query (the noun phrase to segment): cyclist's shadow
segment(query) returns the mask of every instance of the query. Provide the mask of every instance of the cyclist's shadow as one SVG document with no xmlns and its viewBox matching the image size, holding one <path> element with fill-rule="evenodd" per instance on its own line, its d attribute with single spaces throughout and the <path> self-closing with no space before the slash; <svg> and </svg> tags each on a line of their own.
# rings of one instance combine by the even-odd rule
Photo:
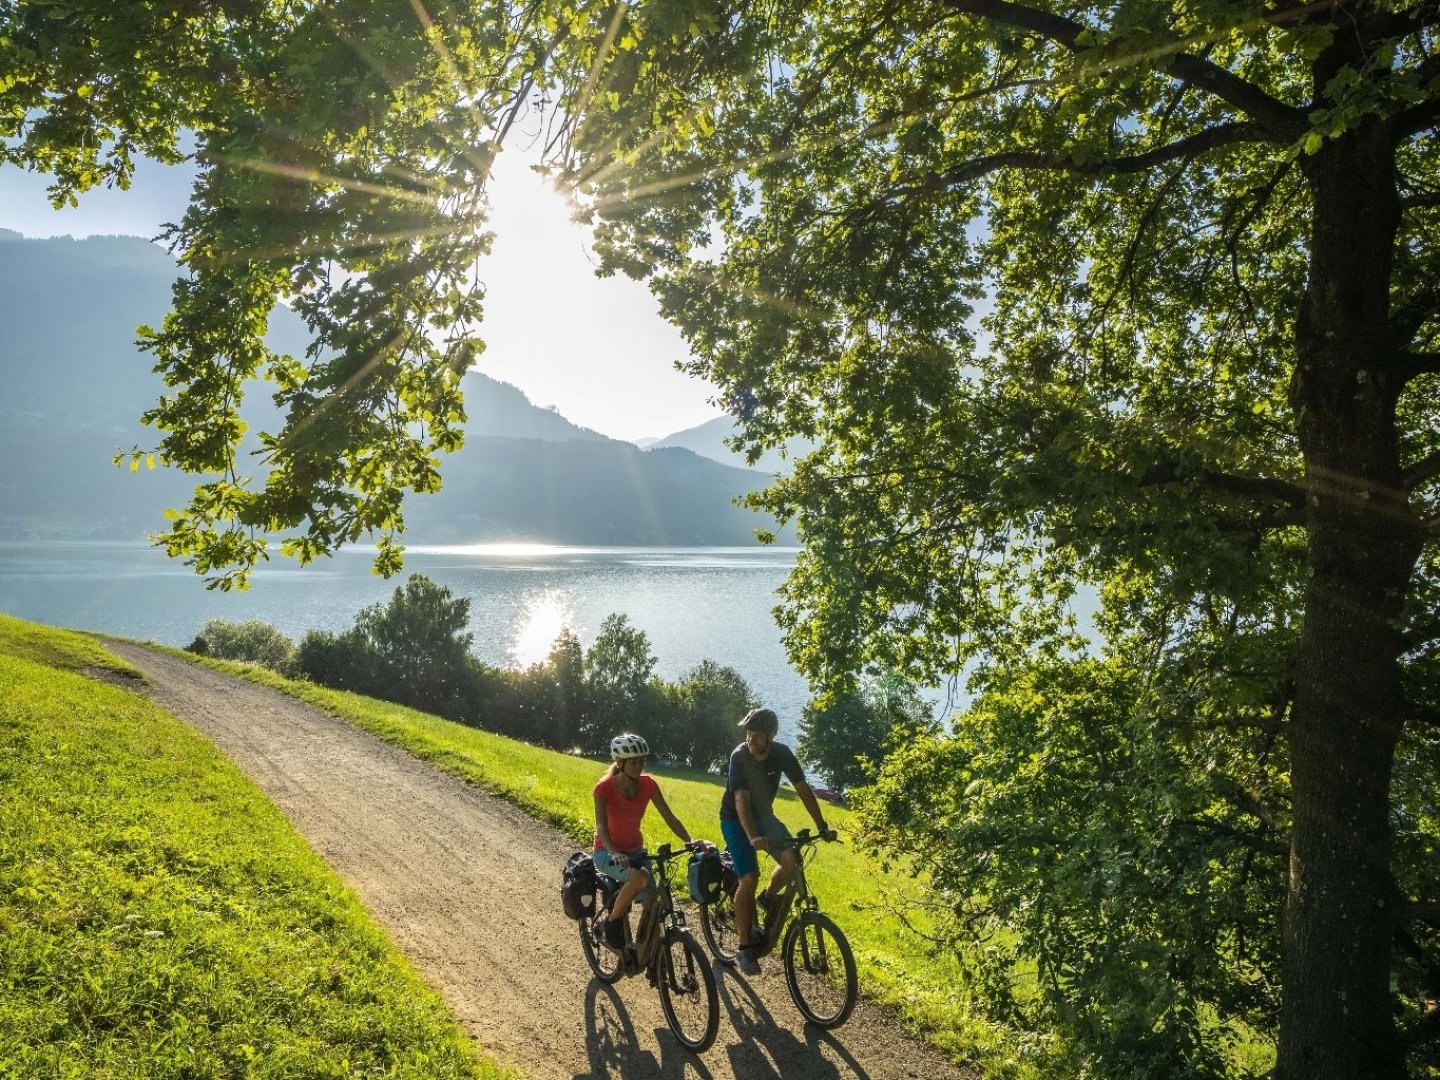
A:
<svg viewBox="0 0 1440 1080">
<path fill-rule="evenodd" d="M 596 1077 L 641 1078 L 697 1078 L 701 1080 L 713 1080 L 711 1073 L 702 1061 L 679 1045 L 667 1027 L 656 1032 L 661 1055 L 658 1061 L 651 1051 L 639 1049 L 637 1034 L 628 1010 L 614 987 L 592 979 L 586 995 L 586 1046 L 590 1069 L 574 1080 Z"/>
<path fill-rule="evenodd" d="M 722 1034 L 727 1017 L 735 1034 L 726 1047 L 735 1076 L 749 1080 L 769 1077 L 793 1079 L 798 1076 L 820 1080 L 831 1078 L 851 1078 L 869 1080 L 869 1074 L 831 1033 L 797 1019 L 803 1025 L 804 1039 L 777 1021 L 744 977 L 725 967 L 717 964 L 717 980 L 722 1008 Z M 821 1053 L 822 1045 L 843 1062 L 844 1069 Z"/>
</svg>

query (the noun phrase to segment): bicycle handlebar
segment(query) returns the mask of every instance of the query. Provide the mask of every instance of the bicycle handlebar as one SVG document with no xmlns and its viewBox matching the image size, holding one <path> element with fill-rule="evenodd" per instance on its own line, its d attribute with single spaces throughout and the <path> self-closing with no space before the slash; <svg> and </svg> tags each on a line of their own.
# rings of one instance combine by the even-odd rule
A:
<svg viewBox="0 0 1440 1080">
<path fill-rule="evenodd" d="M 793 837 L 794 844 L 798 847 L 823 841 L 840 843 L 837 831 L 832 828 L 823 833 L 813 833 L 808 828 L 802 830 Z"/>
<path fill-rule="evenodd" d="M 680 845 L 679 850 L 674 850 L 669 842 L 660 846 L 651 857 L 658 863 L 663 863 L 674 859 L 686 854 L 712 846 L 709 842 L 700 840 L 693 840 L 689 843 Z"/>
</svg>

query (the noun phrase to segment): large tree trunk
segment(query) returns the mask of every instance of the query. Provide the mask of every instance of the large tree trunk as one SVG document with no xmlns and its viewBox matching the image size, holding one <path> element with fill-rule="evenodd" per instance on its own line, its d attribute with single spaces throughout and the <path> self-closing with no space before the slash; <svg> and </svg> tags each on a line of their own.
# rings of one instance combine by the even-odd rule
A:
<svg viewBox="0 0 1440 1080">
<path fill-rule="evenodd" d="M 1389 326 L 1388 289 L 1399 208 L 1393 177 L 1393 142 L 1382 126 L 1372 125 L 1333 141 L 1304 163 L 1314 202 L 1310 279 L 1297 324 L 1298 363 L 1291 390 L 1309 488 L 1307 585 L 1290 744 L 1294 814 L 1285 926 L 1278 1076 L 1282 1080 L 1389 1080 L 1405 1076 L 1404 1055 L 1396 1036 L 1389 980 L 1397 903 L 1390 873 L 1389 791 L 1395 750 L 1403 722 L 1398 617 L 1420 549 L 1420 534 L 1402 490 L 1394 404 L 1403 385 Z"/>
</svg>

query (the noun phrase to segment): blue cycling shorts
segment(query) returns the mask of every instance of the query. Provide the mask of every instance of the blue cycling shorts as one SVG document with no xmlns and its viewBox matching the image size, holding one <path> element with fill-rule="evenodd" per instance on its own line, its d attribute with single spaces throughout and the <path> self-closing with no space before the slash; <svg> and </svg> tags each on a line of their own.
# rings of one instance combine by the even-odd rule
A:
<svg viewBox="0 0 1440 1080">
<path fill-rule="evenodd" d="M 720 822 L 721 831 L 733 860 L 735 872 L 740 879 L 759 872 L 757 850 L 751 844 L 741 821 L 722 818 Z M 759 834 L 773 840 L 780 841 L 792 839 L 792 835 L 786 825 L 776 817 L 772 815 L 759 819 L 756 823 Z"/>
</svg>

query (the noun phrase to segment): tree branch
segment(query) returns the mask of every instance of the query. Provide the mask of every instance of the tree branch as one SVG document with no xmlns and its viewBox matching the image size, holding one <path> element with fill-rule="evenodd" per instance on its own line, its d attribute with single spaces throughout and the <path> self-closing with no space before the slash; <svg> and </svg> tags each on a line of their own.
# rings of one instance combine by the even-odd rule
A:
<svg viewBox="0 0 1440 1080">
<path fill-rule="evenodd" d="M 1440 119 L 1440 98 L 1431 97 L 1418 103 L 1409 109 L 1403 110 L 1396 115 L 1395 128 L 1398 136 L 1403 139 L 1432 128 Z M 1417 69 L 1417 81 L 1422 89 L 1427 89 L 1429 83 L 1440 77 L 1440 54 L 1427 57 Z"/>
<path fill-rule="evenodd" d="M 1145 153 L 1127 157 L 1079 162 L 1073 157 L 1045 155 L 1029 151 L 1009 151 L 967 161 L 930 177 L 920 183 L 892 188 L 879 201 L 887 202 L 895 197 L 943 192 L 1005 168 L 1058 172 L 1074 176 L 1095 177 L 1121 175 L 1140 172 L 1160 164 L 1186 157 L 1192 158 L 1221 147 L 1262 140 L 1259 126 L 1247 123 L 1230 123 L 1216 126 Z"/>
<path fill-rule="evenodd" d="M 1412 293 L 1394 307 L 1390 322 L 1393 333 L 1393 340 L 1399 343 L 1411 343 L 1425 322 L 1440 312 L 1440 287 L 1432 285 Z M 1435 197 L 1440 200 L 1440 193 Z"/>
<path fill-rule="evenodd" d="M 1433 353 L 1402 351 L 1399 355 L 1399 365 L 1404 380 L 1408 381 L 1420 375 L 1440 373 L 1440 353 Z"/>
<path fill-rule="evenodd" d="M 1440 901 L 1431 901 L 1411 901 L 1402 905 L 1400 915 L 1408 922 L 1420 922 L 1440 930 Z"/>
<path fill-rule="evenodd" d="M 1402 473 L 1402 481 L 1407 488 L 1412 489 L 1422 483 L 1440 475 L 1440 451 L 1436 451 L 1404 469 Z"/>
<path fill-rule="evenodd" d="M 1173 42 L 1146 51 L 1153 68 L 1197 89 L 1212 94 L 1250 118 L 1263 128 L 1270 141 L 1291 142 L 1303 135 L 1308 124 L 1303 111 L 1287 105 L 1222 67 L 1200 57 L 1179 51 L 1185 46 L 1183 42 Z M 1080 43 L 1080 35 L 1089 28 L 1074 20 L 1006 0 L 945 0 L 952 10 L 990 22 L 1029 32 L 1058 44 L 1080 57 L 1095 51 Z M 1266 21 L 1277 23 L 1291 21 L 1306 9 L 1291 12 L 1278 12 Z"/>
<path fill-rule="evenodd" d="M 1173 483 L 1194 482 L 1221 493 L 1241 496 L 1256 502 L 1270 504 L 1278 503 L 1303 511 L 1306 495 L 1304 488 L 1292 482 L 1275 478 L 1234 475 L 1207 468 L 1172 461 L 1154 463 L 1140 475 L 1139 486 L 1144 487 Z"/>
</svg>

